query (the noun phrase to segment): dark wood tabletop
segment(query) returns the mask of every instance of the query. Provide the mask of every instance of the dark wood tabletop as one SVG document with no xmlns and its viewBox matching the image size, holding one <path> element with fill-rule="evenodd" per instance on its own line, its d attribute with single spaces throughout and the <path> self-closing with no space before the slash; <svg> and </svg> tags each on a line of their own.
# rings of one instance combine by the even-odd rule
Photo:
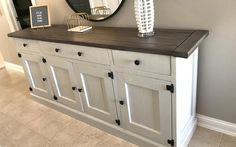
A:
<svg viewBox="0 0 236 147">
<path fill-rule="evenodd" d="M 106 48 L 118 50 L 138 52 L 154 54 L 168 55 L 177 57 L 188 58 L 191 54 L 208 35 L 210 31 L 206 30 L 191 30 L 159 29 L 155 29 L 155 36 L 148 38 L 139 38 L 137 32 L 138 32 L 137 28 L 128 28 L 106 27 L 93 27 L 93 29 L 87 32 L 82 33 L 70 32 L 67 31 L 67 26 L 61 25 L 55 25 L 49 28 L 35 29 L 26 29 L 8 34 L 9 37 L 19 38 L 26 39 L 43 41 L 61 43 L 77 45 L 97 47 L 102 48 Z"/>
</svg>

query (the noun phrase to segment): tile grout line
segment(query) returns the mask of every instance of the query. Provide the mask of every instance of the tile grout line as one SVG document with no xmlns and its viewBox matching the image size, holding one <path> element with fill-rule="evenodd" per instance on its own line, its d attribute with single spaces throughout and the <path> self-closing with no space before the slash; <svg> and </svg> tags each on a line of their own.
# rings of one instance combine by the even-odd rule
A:
<svg viewBox="0 0 236 147">
<path fill-rule="evenodd" d="M 219 142 L 218 147 L 220 147 L 222 140 L 224 134 L 221 133 L 220 141 Z"/>
</svg>

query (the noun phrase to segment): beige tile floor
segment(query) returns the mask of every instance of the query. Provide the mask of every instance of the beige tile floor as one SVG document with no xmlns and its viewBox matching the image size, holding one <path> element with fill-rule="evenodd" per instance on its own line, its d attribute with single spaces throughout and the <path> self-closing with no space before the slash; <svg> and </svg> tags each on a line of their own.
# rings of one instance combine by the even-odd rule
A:
<svg viewBox="0 0 236 147">
<path fill-rule="evenodd" d="M 54 110 L 44 106 L 31 100 L 28 91 L 28 87 L 24 74 L 13 71 L 4 69 L 0 71 L 0 147 L 136 147 L 136 146 L 123 140 L 102 131 Z M 193 137 L 188 147 L 236 147 L 236 138 L 199 127 Z"/>
</svg>

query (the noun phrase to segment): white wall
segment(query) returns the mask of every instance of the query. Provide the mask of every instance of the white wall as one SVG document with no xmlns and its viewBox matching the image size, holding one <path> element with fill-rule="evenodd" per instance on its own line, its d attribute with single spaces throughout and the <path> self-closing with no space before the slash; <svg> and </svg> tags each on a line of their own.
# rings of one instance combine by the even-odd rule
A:
<svg viewBox="0 0 236 147">
<path fill-rule="evenodd" d="M 13 41 L 14 40 L 9 39 L 7 36 L 8 33 L 11 32 L 10 28 L 8 23 L 0 1 L 0 8 L 2 15 L 0 17 L 0 52 L 2 53 L 2 57 L 3 55 L 5 61 L 10 62 L 15 64 L 19 64 L 19 60 L 18 60 L 16 51 L 16 47 Z M 2 60 L 1 56 L 0 58 L 1 58 L 0 60 Z"/>
</svg>

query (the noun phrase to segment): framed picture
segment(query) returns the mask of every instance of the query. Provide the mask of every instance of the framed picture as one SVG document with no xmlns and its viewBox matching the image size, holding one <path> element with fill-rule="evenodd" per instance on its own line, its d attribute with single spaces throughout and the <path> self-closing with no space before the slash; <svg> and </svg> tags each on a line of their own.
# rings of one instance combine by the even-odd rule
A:
<svg viewBox="0 0 236 147">
<path fill-rule="evenodd" d="M 50 15 L 49 8 L 47 5 L 43 5 L 39 6 L 30 6 L 30 14 L 31 28 L 35 28 L 50 27 L 51 25 Z"/>
</svg>

